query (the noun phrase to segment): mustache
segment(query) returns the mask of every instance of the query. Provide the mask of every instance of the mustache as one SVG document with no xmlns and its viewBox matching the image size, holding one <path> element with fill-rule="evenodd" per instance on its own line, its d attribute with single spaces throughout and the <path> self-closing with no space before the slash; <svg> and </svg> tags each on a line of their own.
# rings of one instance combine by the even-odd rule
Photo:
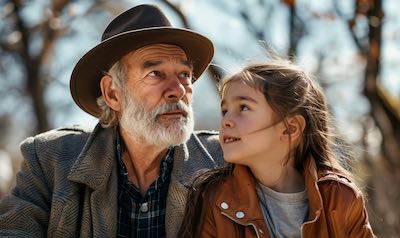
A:
<svg viewBox="0 0 400 238">
<path fill-rule="evenodd" d="M 191 106 L 190 105 L 183 102 L 184 101 L 178 101 L 180 102 L 168 103 L 164 104 L 159 106 L 153 110 L 153 115 L 157 116 L 158 115 L 175 111 L 181 111 L 184 113 L 185 117 L 189 114 L 191 110 Z"/>
</svg>

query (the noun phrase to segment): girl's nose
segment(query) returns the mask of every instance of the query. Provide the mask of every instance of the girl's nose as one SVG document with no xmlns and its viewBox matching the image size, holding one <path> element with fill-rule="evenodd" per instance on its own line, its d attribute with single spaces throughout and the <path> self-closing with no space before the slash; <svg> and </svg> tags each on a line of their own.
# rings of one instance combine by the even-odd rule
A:
<svg viewBox="0 0 400 238">
<path fill-rule="evenodd" d="M 222 128 L 232 128 L 234 125 L 233 121 L 231 120 L 225 115 L 226 116 L 223 116 L 221 120 L 221 124 Z"/>
</svg>

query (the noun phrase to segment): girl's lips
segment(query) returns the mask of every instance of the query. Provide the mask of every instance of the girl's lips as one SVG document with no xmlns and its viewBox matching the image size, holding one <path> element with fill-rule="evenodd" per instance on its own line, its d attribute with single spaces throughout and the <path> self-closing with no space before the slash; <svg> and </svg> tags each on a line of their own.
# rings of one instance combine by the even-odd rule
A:
<svg viewBox="0 0 400 238">
<path fill-rule="evenodd" d="M 223 136 L 223 142 L 224 144 L 231 143 L 235 142 L 240 140 L 240 138 L 228 136 Z"/>
</svg>

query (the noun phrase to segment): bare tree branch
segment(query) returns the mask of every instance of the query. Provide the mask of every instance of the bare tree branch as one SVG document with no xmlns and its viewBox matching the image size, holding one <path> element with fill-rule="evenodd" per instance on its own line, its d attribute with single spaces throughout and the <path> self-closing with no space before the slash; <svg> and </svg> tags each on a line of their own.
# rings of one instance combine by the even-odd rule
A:
<svg viewBox="0 0 400 238">
<path fill-rule="evenodd" d="M 191 29 L 190 25 L 187 18 L 183 13 L 180 8 L 168 0 L 162 0 L 161 2 L 165 3 L 168 6 L 176 13 L 181 20 L 182 23 L 185 28 L 190 29 Z M 210 65 L 207 70 L 212 79 L 216 82 L 220 82 L 219 81 L 223 76 L 223 72 L 220 71 L 218 67 L 213 67 L 215 66 Z M 213 61 L 215 62 L 215 58 Z"/>
<path fill-rule="evenodd" d="M 349 29 L 349 32 L 353 40 L 353 41 L 361 54 L 365 56 L 367 54 L 368 48 L 368 47 L 363 46 L 355 31 L 355 28 L 357 20 L 358 12 L 360 12 L 360 4 L 358 0 L 355 0 L 355 5 L 353 17 L 350 19 L 346 19 L 344 15 L 340 9 L 339 4 L 337 0 L 333 1 L 333 3 L 334 9 L 339 18 L 343 19 L 346 22 Z"/>
</svg>

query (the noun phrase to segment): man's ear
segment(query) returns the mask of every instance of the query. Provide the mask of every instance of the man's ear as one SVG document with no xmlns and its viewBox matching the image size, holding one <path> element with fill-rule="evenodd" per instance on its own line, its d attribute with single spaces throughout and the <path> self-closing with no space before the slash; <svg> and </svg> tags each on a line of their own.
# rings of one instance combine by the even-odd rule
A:
<svg viewBox="0 0 400 238">
<path fill-rule="evenodd" d="M 119 89 L 113 89 L 112 86 L 112 80 L 110 76 L 106 75 L 104 76 L 103 76 L 100 82 L 100 86 L 103 98 L 105 102 L 109 107 L 115 111 L 120 111 L 122 107 L 122 97 L 121 90 Z"/>
<path fill-rule="evenodd" d="M 283 131 L 281 137 L 283 141 L 287 141 L 292 140 L 292 141 L 296 140 L 301 137 L 303 132 L 305 128 L 305 120 L 303 116 L 301 115 L 296 115 L 292 116 L 289 116 L 287 119 L 287 125 L 285 129 Z"/>
</svg>

